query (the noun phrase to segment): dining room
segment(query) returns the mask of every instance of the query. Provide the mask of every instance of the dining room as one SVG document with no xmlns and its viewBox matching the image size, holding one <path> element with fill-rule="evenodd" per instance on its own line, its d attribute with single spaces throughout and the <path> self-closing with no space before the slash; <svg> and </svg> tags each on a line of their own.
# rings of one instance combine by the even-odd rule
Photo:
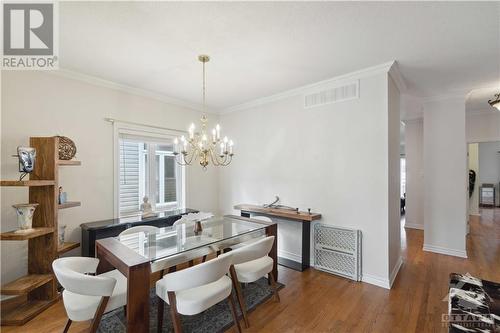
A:
<svg viewBox="0 0 500 333">
<path fill-rule="evenodd" d="M 472 117 L 477 140 L 500 141 L 500 33 L 499 2 L 290 2 L 48 1 L 32 3 L 3 1 L 3 44 L 1 80 L 1 234 L 1 278 L 0 304 L 2 333 L 296 332 L 461 332 L 461 326 L 494 332 L 496 303 L 485 296 L 488 317 L 473 318 L 471 327 L 451 317 L 455 302 L 449 295 L 464 295 L 500 281 L 498 246 L 498 215 L 467 218 L 466 150 Z M 458 278 L 464 278 L 470 290 L 456 292 Z"/>
</svg>

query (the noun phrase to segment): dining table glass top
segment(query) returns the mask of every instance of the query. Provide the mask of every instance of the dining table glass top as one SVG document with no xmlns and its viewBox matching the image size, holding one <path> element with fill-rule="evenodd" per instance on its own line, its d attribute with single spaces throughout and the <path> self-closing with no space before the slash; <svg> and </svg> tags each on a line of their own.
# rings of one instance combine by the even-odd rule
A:
<svg viewBox="0 0 500 333">
<path fill-rule="evenodd" d="M 117 239 L 123 244 L 151 261 L 151 262 L 165 258 L 179 256 L 189 251 L 213 249 L 214 252 L 226 247 L 246 241 L 264 235 L 267 224 L 258 223 L 232 217 L 225 216 L 223 217 L 215 217 L 201 222 L 202 231 L 195 231 L 195 222 L 182 223 L 174 226 L 160 228 L 153 232 L 141 232 L 118 236 Z"/>
</svg>

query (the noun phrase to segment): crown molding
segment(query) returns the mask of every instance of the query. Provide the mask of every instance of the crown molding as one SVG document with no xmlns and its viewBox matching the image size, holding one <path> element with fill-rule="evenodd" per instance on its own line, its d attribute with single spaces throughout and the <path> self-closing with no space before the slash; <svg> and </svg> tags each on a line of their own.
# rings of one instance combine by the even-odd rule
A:
<svg viewBox="0 0 500 333">
<path fill-rule="evenodd" d="M 389 74 L 398 88 L 400 92 L 400 94 L 404 94 L 407 93 L 408 89 L 403 77 L 400 72 L 398 63 L 395 59 L 389 69 Z"/>
<path fill-rule="evenodd" d="M 473 116 L 488 115 L 492 115 L 496 114 L 500 115 L 500 111 L 498 111 L 494 108 L 492 106 L 490 111 L 490 109 L 480 109 L 470 110 L 466 110 L 466 116 Z"/>
<path fill-rule="evenodd" d="M 318 88 L 327 85 L 338 84 L 343 81 L 354 80 L 375 75 L 381 73 L 389 73 L 392 67 L 394 67 L 392 75 L 394 75 L 393 79 L 400 90 L 403 88 L 406 89 L 403 78 L 401 76 L 395 61 L 391 61 L 386 63 L 385 63 L 359 70 L 314 83 L 306 85 L 279 93 L 265 97 L 256 99 L 251 101 L 230 107 L 221 110 L 219 114 L 226 114 L 255 107 L 302 94 L 310 90 Z"/>
<path fill-rule="evenodd" d="M 89 75 L 74 71 L 65 69 L 61 69 L 57 70 L 44 72 L 57 76 L 75 80 L 87 83 L 96 86 L 108 88 L 122 92 L 152 99 L 169 104 L 190 109 L 201 112 L 205 112 L 213 114 L 217 114 L 216 111 L 209 109 L 204 110 L 202 104 L 188 102 L 180 99 L 175 98 L 148 90 L 135 87 L 100 78 L 95 76 Z"/>
<path fill-rule="evenodd" d="M 421 98 L 422 103 L 427 104 L 425 103 L 437 102 L 452 99 L 459 99 L 464 101 L 465 104 L 465 102 L 469 93 L 469 91 L 460 91 L 448 94 L 444 94 L 425 97 Z"/>
</svg>

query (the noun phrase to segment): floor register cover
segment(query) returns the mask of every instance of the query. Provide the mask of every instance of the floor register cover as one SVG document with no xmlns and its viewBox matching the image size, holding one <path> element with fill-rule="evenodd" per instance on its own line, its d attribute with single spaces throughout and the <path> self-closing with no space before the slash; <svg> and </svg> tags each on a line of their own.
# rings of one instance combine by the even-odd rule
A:
<svg viewBox="0 0 500 333">
<path fill-rule="evenodd" d="M 233 325 L 233 321 L 227 300 L 223 301 L 200 314 L 192 316 L 186 316 L 180 315 L 183 332 L 192 333 L 221 332 L 225 331 Z M 242 289 L 249 312 L 273 296 L 273 290 L 268 284 L 267 279 L 262 278 L 256 282 L 248 284 Z M 126 333 L 126 319 L 122 307 L 104 315 L 101 321 L 98 332 L 101 333 Z M 150 297 L 150 332 L 157 332 L 157 298 L 153 287 Z M 162 332 L 173 332 L 173 327 L 170 316 L 169 308 L 168 304 L 165 304 Z M 238 304 L 235 297 L 235 302 L 238 313 L 240 313 Z M 278 283 L 280 289 L 285 286 L 282 284 Z"/>
</svg>

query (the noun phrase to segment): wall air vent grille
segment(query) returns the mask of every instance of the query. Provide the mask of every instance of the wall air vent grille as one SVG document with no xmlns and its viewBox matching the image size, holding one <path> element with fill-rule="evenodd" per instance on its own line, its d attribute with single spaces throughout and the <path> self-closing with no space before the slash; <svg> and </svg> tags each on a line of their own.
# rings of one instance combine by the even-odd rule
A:
<svg viewBox="0 0 500 333">
<path fill-rule="evenodd" d="M 308 108 L 320 106 L 328 104 L 340 102 L 359 98 L 359 81 L 355 81 L 341 86 L 334 87 L 311 93 L 304 95 L 304 108 Z"/>
<path fill-rule="evenodd" d="M 334 227 L 330 225 L 317 223 L 314 228 L 314 267 L 318 269 L 348 278 L 357 281 L 361 281 L 361 230 Z"/>
</svg>

